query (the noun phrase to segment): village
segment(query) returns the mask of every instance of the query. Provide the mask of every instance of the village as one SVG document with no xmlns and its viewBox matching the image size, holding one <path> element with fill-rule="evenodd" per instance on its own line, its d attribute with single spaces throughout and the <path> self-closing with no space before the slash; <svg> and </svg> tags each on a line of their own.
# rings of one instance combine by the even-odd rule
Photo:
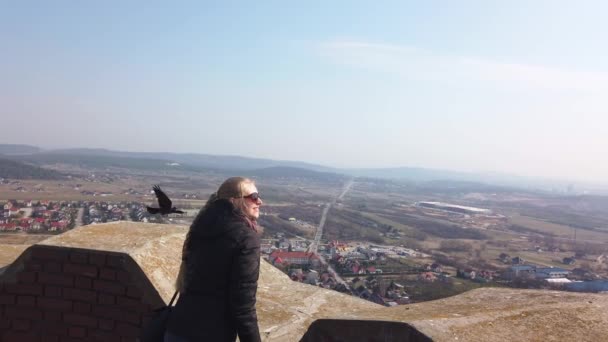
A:
<svg viewBox="0 0 608 342">
<path fill-rule="evenodd" d="M 0 213 L 0 232 L 54 233 L 58 233 L 75 227 L 79 210 L 77 204 L 70 202 L 32 201 L 9 201 L 4 204 L 0 204 L 3 209 Z"/>
<path fill-rule="evenodd" d="M 28 200 L 24 201 L 10 200 L 4 204 L 0 203 L 2 210 L 0 214 L 0 232 L 7 233 L 50 234 L 56 234 L 82 225 L 137 219 L 137 212 L 144 206 L 136 203 L 123 202 L 115 203 L 103 201 L 50 201 L 46 200 L 38 201 Z"/>
<path fill-rule="evenodd" d="M 262 252 L 268 261 L 288 275 L 292 280 L 339 291 L 387 306 L 401 305 L 444 297 L 446 289 L 461 292 L 458 287 L 464 290 L 483 286 L 504 287 L 539 288 L 574 291 L 595 292 L 608 291 L 608 281 L 587 269 L 574 267 L 577 261 L 575 257 L 567 257 L 562 260 L 564 267 L 549 267 L 529 262 L 520 257 L 511 257 L 505 253 L 501 254 L 498 262 L 505 265 L 499 269 L 454 268 L 434 261 L 430 255 L 402 246 L 382 246 L 360 242 L 345 242 L 333 241 L 320 245 L 318 254 L 308 252 L 309 242 L 302 238 L 287 239 L 282 233 L 278 233 L 271 239 L 265 239 L 262 244 Z"/>
<path fill-rule="evenodd" d="M 262 239 L 261 252 L 266 260 L 289 276 L 292 280 L 349 294 L 386 306 L 394 306 L 440 298 L 484 286 L 504 286 L 530 288 L 543 288 L 595 292 L 608 291 L 608 281 L 587 268 L 576 267 L 577 259 L 575 255 L 561 259 L 563 267 L 548 266 L 527 261 L 520 256 L 501 253 L 496 262 L 503 266 L 498 268 L 456 267 L 418 249 L 402 245 L 383 245 L 362 241 L 321 241 L 315 252 L 310 252 L 312 240 L 302 237 L 287 237 L 286 233 L 279 232 Z M 147 213 L 144 203 L 132 201 L 111 202 L 107 201 L 64 201 L 11 200 L 0 204 L 0 234 L 56 234 L 83 225 L 118 221 L 122 220 L 157 223 L 188 224 L 199 210 L 189 208 L 184 215 L 173 215 L 165 218 Z M 303 226 L 313 226 L 305 221 L 289 217 L 282 217 L 287 223 Z M 435 203 L 421 205 L 432 207 L 437 210 Z"/>
</svg>

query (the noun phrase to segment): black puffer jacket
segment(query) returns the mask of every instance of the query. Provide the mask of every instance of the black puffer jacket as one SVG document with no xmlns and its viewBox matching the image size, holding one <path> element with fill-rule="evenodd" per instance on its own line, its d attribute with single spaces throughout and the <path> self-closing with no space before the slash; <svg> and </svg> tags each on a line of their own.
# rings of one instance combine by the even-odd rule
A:
<svg viewBox="0 0 608 342">
<path fill-rule="evenodd" d="M 243 217 L 239 216 L 231 202 L 224 200 L 217 200 L 198 216 L 192 225 L 184 247 L 186 258 L 186 271 L 184 279 L 184 292 L 179 298 L 170 316 L 167 330 L 176 335 L 195 341 L 235 341 L 237 333 L 241 342 L 260 341 L 255 305 L 260 261 L 260 243 L 259 236 Z"/>
</svg>

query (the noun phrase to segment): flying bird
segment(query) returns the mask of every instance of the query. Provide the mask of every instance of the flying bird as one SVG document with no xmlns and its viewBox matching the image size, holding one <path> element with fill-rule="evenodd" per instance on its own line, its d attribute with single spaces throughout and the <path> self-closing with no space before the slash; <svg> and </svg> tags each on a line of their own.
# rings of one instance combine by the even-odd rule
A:
<svg viewBox="0 0 608 342">
<path fill-rule="evenodd" d="M 172 202 L 169 198 L 161 189 L 158 185 L 154 185 L 153 189 L 158 200 L 159 208 L 155 208 L 147 206 L 146 209 L 151 214 L 155 214 L 159 213 L 162 215 L 166 215 L 172 213 L 184 214 L 184 211 L 179 210 L 175 207 L 172 207 Z"/>
</svg>

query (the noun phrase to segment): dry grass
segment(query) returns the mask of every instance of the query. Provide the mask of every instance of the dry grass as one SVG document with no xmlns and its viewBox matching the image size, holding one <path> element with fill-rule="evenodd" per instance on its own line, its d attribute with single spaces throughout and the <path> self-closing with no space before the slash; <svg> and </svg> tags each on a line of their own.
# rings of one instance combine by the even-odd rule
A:
<svg viewBox="0 0 608 342">
<path fill-rule="evenodd" d="M 517 225 L 522 226 L 540 233 L 549 234 L 553 234 L 558 237 L 563 238 L 573 238 L 574 230 L 571 226 L 557 224 L 544 221 L 530 217 L 517 215 L 513 215 L 510 219 L 510 222 Z M 578 241 L 603 242 L 608 242 L 608 232 L 606 233 L 581 229 L 577 229 L 576 236 Z"/>
<path fill-rule="evenodd" d="M 0 244 L 7 245 L 31 245 L 39 242 L 45 239 L 55 235 L 39 234 L 13 233 L 2 233 L 0 236 Z"/>
</svg>

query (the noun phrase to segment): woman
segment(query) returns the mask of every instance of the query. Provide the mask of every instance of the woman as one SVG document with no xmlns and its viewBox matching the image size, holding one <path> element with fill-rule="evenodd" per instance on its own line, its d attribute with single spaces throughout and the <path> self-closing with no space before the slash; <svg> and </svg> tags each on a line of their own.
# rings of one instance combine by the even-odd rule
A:
<svg viewBox="0 0 608 342">
<path fill-rule="evenodd" d="M 260 258 L 260 240 L 256 228 L 256 222 L 262 202 L 254 182 L 244 177 L 234 177 L 226 180 L 210 198 L 191 226 L 185 241 L 182 253 L 182 263 L 177 283 L 180 296 L 170 316 L 164 342 L 193 341 L 235 341 L 237 334 L 241 342 L 260 341 L 255 305 Z"/>
</svg>

